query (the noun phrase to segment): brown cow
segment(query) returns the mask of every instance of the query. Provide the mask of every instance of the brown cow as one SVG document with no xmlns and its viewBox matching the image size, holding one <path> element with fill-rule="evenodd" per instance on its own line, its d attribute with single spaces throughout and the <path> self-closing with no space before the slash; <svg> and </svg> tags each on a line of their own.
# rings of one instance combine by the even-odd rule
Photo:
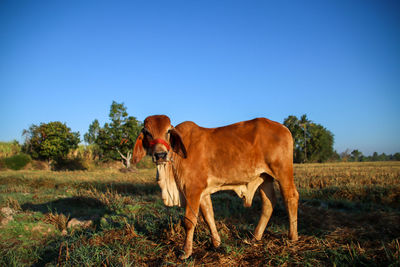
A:
<svg viewBox="0 0 400 267">
<path fill-rule="evenodd" d="M 216 228 L 212 204 L 210 195 L 221 190 L 234 190 L 238 196 L 244 199 L 244 206 L 250 206 L 255 192 L 259 187 L 262 201 L 262 210 L 260 219 L 254 234 L 255 240 L 260 240 L 272 213 L 276 200 L 273 184 L 274 177 L 279 183 L 289 217 L 290 228 L 289 233 L 290 240 L 298 240 L 297 225 L 298 193 L 295 187 L 293 175 L 293 141 L 290 131 L 282 125 L 264 118 L 258 118 L 218 128 L 204 128 L 188 121 L 173 127 L 168 117 L 163 115 L 156 115 L 145 118 L 144 127 L 136 141 L 133 154 L 134 163 L 139 162 L 146 153 L 152 156 L 154 161 L 157 165 L 157 179 L 162 191 L 162 198 L 165 205 L 170 206 L 178 205 L 186 207 L 184 222 L 186 230 L 186 237 L 182 259 L 189 257 L 192 253 L 193 236 L 198 217 L 199 207 L 208 225 L 212 235 L 212 242 L 215 247 L 219 246 L 221 241 Z"/>
</svg>

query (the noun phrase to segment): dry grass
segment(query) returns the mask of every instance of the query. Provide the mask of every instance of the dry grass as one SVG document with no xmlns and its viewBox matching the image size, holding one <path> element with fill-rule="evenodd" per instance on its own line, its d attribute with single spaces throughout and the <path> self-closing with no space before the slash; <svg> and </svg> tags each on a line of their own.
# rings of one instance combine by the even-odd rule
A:
<svg viewBox="0 0 400 267">
<path fill-rule="evenodd" d="M 257 196 L 251 208 L 244 208 L 242 201 L 233 194 L 224 192 L 213 195 L 216 223 L 223 242 L 222 248 L 216 250 L 211 247 L 209 232 L 205 223 L 201 219 L 195 233 L 194 254 L 189 260 L 182 262 L 177 259 L 185 234 L 181 221 L 183 210 L 178 208 L 168 208 L 163 205 L 158 187 L 155 182 L 155 169 L 142 169 L 135 172 L 122 173 L 107 169 L 87 172 L 11 171 L 0 172 L 0 207 L 9 207 L 16 211 L 13 221 L 0 229 L 0 265 L 12 265 L 109 266 L 209 265 L 228 266 L 357 266 L 362 265 L 395 266 L 400 264 L 400 203 L 399 199 L 400 162 L 378 163 L 344 163 L 295 165 L 295 179 L 300 193 L 299 220 L 299 242 L 290 242 L 287 238 L 287 216 L 282 201 L 278 202 L 271 220 L 260 244 L 248 245 L 246 241 L 250 239 L 258 219 L 261 203 Z M 90 227 L 62 234 L 70 218 L 87 216 L 95 221 Z M 32 234 L 28 229 L 55 229 L 40 236 L 40 230 Z"/>
<path fill-rule="evenodd" d="M 69 218 L 69 216 L 67 216 L 61 213 L 61 214 L 56 213 L 58 212 L 52 213 L 53 212 L 46 214 L 45 219 L 43 220 L 45 223 L 52 224 L 59 230 L 62 231 L 67 229 L 67 225 Z"/>
<path fill-rule="evenodd" d="M 336 163 L 314 164 L 295 164 L 294 172 L 296 185 L 299 189 L 306 188 L 306 189 L 321 188 L 333 186 L 353 186 L 357 187 L 362 186 L 396 186 L 399 184 L 400 174 L 400 162 L 369 162 L 365 163 Z"/>
<path fill-rule="evenodd" d="M 295 181 L 298 189 L 302 194 L 303 199 L 316 199 L 333 201 L 338 200 L 351 202 L 354 204 L 361 203 L 382 206 L 382 207 L 393 208 L 399 207 L 400 203 L 400 162 L 374 162 L 370 163 L 341 163 L 319 164 L 295 165 Z"/>
</svg>

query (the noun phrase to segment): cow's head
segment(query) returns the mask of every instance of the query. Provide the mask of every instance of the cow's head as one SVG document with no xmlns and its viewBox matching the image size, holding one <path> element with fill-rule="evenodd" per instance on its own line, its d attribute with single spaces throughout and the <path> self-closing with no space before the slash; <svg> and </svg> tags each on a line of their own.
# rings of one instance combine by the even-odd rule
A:
<svg viewBox="0 0 400 267">
<path fill-rule="evenodd" d="M 144 122 L 144 127 L 138 137 L 137 137 L 133 153 L 133 162 L 137 163 L 147 154 L 152 156 L 153 160 L 156 164 L 163 164 L 171 160 L 172 151 L 184 158 L 186 158 L 186 150 L 179 133 L 171 124 L 170 119 L 164 115 L 154 115 L 146 118 Z"/>
</svg>

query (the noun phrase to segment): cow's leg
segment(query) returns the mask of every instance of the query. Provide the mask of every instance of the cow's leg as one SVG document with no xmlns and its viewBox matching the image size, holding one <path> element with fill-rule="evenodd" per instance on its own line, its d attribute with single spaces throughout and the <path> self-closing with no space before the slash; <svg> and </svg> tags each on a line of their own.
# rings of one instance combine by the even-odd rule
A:
<svg viewBox="0 0 400 267">
<path fill-rule="evenodd" d="M 297 219 L 298 205 L 299 195 L 294 184 L 293 171 L 288 172 L 283 174 L 284 175 L 279 175 L 279 179 L 278 179 L 280 186 L 281 193 L 282 195 L 289 218 L 289 239 L 294 241 L 298 240 L 297 223 Z"/>
<path fill-rule="evenodd" d="M 199 211 L 200 201 L 200 193 L 196 193 L 192 192 L 191 193 L 190 195 L 186 195 L 186 206 L 184 222 L 186 233 L 186 237 L 184 246 L 183 251 L 184 252 L 180 257 L 180 259 L 187 259 L 192 254 L 193 242 L 193 238 L 195 227 L 197 223 L 197 219 Z"/>
<path fill-rule="evenodd" d="M 273 178 L 269 176 L 267 176 L 261 185 L 260 188 L 260 192 L 262 203 L 262 210 L 259 222 L 255 230 L 254 234 L 254 238 L 257 240 L 261 240 L 262 236 L 270 218 L 272 214 L 274 206 L 275 206 L 276 202 L 276 197 L 274 188 L 273 183 Z"/>
<path fill-rule="evenodd" d="M 210 195 L 206 195 L 202 197 L 200 204 L 201 211 L 206 222 L 210 230 L 212 237 L 212 242 L 214 246 L 214 247 L 218 247 L 221 243 L 221 242 L 215 223 L 214 219 L 214 215 L 212 203 Z"/>
</svg>

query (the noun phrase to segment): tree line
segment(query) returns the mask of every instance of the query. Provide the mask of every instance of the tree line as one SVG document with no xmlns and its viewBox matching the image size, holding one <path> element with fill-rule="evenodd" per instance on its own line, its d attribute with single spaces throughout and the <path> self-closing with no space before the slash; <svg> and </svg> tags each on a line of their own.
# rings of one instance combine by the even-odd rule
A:
<svg viewBox="0 0 400 267">
<path fill-rule="evenodd" d="M 375 151 L 372 155 L 368 156 L 363 155 L 363 153 L 356 149 L 351 151 L 348 149 L 339 155 L 337 155 L 339 156 L 341 161 L 352 162 L 364 162 L 385 161 L 400 161 L 400 153 L 391 154 L 387 154 L 383 153 L 379 154 Z"/>
<path fill-rule="evenodd" d="M 109 120 L 102 127 L 97 119 L 93 120 L 83 137 L 87 148 L 91 151 L 92 159 L 103 161 L 115 160 L 122 161 L 127 168 L 129 168 L 135 141 L 142 127 L 142 122 L 133 116 L 129 116 L 126 107 L 123 103 L 118 103 L 113 101 L 110 107 L 109 116 Z M 364 156 L 358 149 L 351 151 L 347 150 L 339 155 L 333 148 L 334 140 L 333 133 L 320 124 L 314 122 L 308 119 L 307 115 L 303 115 L 299 118 L 293 115 L 291 115 L 284 119 L 283 123 L 292 133 L 294 145 L 293 157 L 295 163 L 338 161 L 365 161 L 400 160 L 400 152 L 393 155 L 379 154 L 376 152 L 370 156 Z M 37 125 L 33 125 L 28 129 L 24 130 L 25 141 L 21 148 L 21 150 L 32 158 L 38 160 L 47 161 L 49 165 L 65 160 L 71 150 L 77 149 L 81 141 L 79 132 L 74 132 L 64 123 L 56 121 Z"/>
<path fill-rule="evenodd" d="M 295 116 L 291 115 L 286 118 L 283 123 L 291 132 L 294 140 L 294 150 L 293 154 L 295 163 L 318 162 L 337 162 L 341 161 L 346 162 L 381 161 L 400 161 L 400 153 L 396 153 L 392 155 L 386 155 L 385 153 L 379 154 L 375 152 L 370 156 L 364 156 L 357 148 L 351 151 L 348 149 L 340 154 L 333 149 L 334 139 L 334 134 L 323 126 L 308 119 L 306 113 L 299 118 Z"/>
</svg>

